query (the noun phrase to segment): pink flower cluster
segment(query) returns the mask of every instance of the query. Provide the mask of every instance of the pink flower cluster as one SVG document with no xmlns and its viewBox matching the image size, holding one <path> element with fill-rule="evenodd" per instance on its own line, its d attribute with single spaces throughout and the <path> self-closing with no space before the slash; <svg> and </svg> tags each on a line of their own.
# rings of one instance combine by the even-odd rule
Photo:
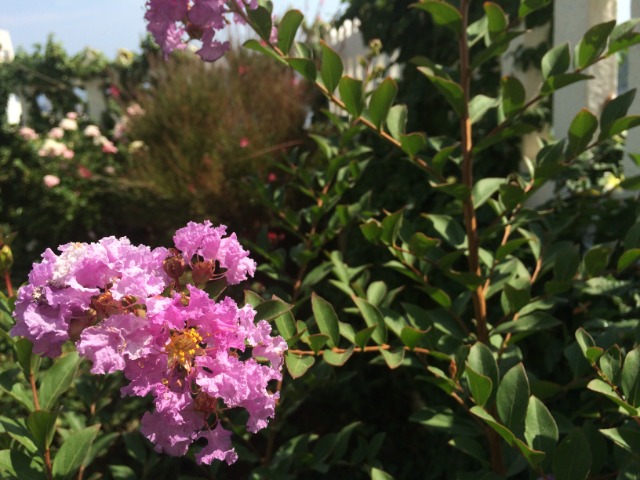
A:
<svg viewBox="0 0 640 480">
<path fill-rule="evenodd" d="M 221 42 L 215 39 L 217 32 L 224 29 L 228 22 L 227 17 L 233 14 L 234 7 L 241 10 L 246 6 L 251 9 L 257 8 L 258 0 L 147 0 L 145 18 L 148 24 L 148 29 L 162 49 L 165 55 L 170 54 L 173 50 L 186 48 L 185 37 L 202 41 L 202 46 L 196 53 L 205 61 L 214 61 L 221 57 L 229 48 L 229 41 Z M 242 21 L 241 17 L 234 15 L 235 21 Z"/>
<path fill-rule="evenodd" d="M 245 408 L 249 415 L 247 429 L 254 433 L 266 426 L 269 418 L 273 417 L 278 394 L 268 392 L 269 382 L 280 379 L 286 343 L 280 336 L 271 336 L 271 326 L 265 321 L 254 322 L 255 311 L 249 306 L 240 307 L 229 297 L 217 302 L 199 287 L 214 278 L 234 285 L 253 275 L 256 265 L 232 234 L 227 236 L 225 226 L 214 227 L 206 222 L 189 224 L 175 233 L 173 249 L 133 246 L 126 238 L 107 237 L 96 243 L 73 243 L 61 246 L 59 256 L 50 250 L 45 251 L 42 262 L 34 265 L 27 285 L 19 289 L 14 316 L 17 322 L 10 333 L 26 337 L 34 343 L 34 352 L 53 357 L 60 355 L 64 341 L 74 340 L 78 351 L 92 362 L 91 372 L 98 374 L 122 371 L 130 383 L 121 389 L 122 395 L 153 396 L 155 411 L 145 413 L 141 422 L 141 432 L 156 445 L 156 450 L 173 455 L 184 455 L 192 443 L 204 437 L 207 443 L 196 456 L 197 462 L 209 464 L 215 459 L 232 463 L 238 458 L 231 442 L 231 433 L 221 426 L 219 417 L 226 409 Z"/>
</svg>

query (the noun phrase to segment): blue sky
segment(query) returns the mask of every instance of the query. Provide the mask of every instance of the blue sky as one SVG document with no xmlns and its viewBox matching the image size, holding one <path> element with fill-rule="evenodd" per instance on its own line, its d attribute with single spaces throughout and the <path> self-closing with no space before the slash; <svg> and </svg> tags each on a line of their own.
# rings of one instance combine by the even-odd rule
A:
<svg viewBox="0 0 640 480">
<path fill-rule="evenodd" d="M 98 49 L 112 59 L 119 48 L 136 49 L 145 30 L 145 25 L 143 20 L 145 0 L 1 0 L 0 5 L 0 29 L 10 31 L 14 51 L 20 46 L 30 52 L 34 43 L 45 43 L 48 33 L 53 33 L 58 41 L 62 42 L 66 50 L 73 55 L 87 46 Z M 323 4 L 320 13 L 323 19 L 328 20 L 339 10 L 340 0 L 274 0 L 274 10 L 280 14 L 290 7 L 302 10 L 308 17 L 315 16 L 318 11 L 318 4 Z"/>
</svg>

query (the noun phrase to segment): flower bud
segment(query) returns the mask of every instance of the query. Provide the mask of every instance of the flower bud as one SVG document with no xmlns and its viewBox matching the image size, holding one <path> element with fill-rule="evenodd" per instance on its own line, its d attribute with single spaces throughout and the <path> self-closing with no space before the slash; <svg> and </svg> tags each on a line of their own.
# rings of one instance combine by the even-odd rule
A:
<svg viewBox="0 0 640 480">
<path fill-rule="evenodd" d="M 108 291 L 103 293 L 92 298 L 91 306 L 97 313 L 101 318 L 105 318 L 113 314 L 118 313 L 122 311 L 122 304 L 113 298 L 112 293 Z"/>
<path fill-rule="evenodd" d="M 0 273 L 4 273 L 9 271 L 13 263 L 13 257 L 12 252 L 9 245 L 4 244 L 0 249 Z"/>
<path fill-rule="evenodd" d="M 184 259 L 180 253 L 175 249 L 170 249 L 170 255 L 163 260 L 163 268 L 166 274 L 173 279 L 178 279 L 184 272 L 186 268 L 186 263 Z"/>
</svg>

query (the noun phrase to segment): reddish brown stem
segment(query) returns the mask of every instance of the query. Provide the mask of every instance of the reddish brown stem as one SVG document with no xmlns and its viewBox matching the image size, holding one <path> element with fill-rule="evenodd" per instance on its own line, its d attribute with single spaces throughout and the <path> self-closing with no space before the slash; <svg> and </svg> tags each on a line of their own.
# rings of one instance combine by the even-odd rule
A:
<svg viewBox="0 0 640 480">
<path fill-rule="evenodd" d="M 371 346 L 360 348 L 362 347 L 356 347 L 352 350 L 355 352 L 377 352 L 383 350 L 387 350 L 391 349 L 391 346 L 387 344 L 383 344 L 381 345 Z M 319 356 L 323 354 L 325 350 L 319 350 L 318 352 L 302 350 L 297 350 L 293 349 L 288 352 L 295 355 L 308 356 Z M 405 345 L 404 350 L 416 352 L 416 353 L 429 354 L 430 350 L 423 348 L 416 347 L 412 349 L 406 346 Z M 346 349 L 334 347 L 329 350 L 335 353 L 344 353 L 348 350 Z"/>
<path fill-rule="evenodd" d="M 9 271 L 5 271 L 4 276 L 7 293 L 8 297 L 13 297 L 14 293 L 13 287 L 12 284 L 10 277 Z"/>
<path fill-rule="evenodd" d="M 29 376 L 29 381 L 31 389 L 34 402 L 34 407 L 36 411 L 41 410 L 38 395 L 36 383 L 35 376 L 31 370 Z M 48 446 L 45 450 L 44 455 L 45 466 L 48 480 L 53 480 L 52 469 L 52 465 L 50 451 Z"/>
</svg>

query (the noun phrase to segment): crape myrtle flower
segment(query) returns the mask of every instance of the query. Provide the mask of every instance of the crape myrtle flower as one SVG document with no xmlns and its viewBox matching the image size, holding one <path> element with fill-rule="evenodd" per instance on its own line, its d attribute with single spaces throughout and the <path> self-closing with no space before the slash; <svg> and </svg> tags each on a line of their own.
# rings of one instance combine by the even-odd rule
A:
<svg viewBox="0 0 640 480">
<path fill-rule="evenodd" d="M 175 49 L 184 49 L 188 40 L 193 39 L 201 41 L 202 47 L 195 52 L 205 61 L 213 62 L 222 56 L 230 47 L 229 41 L 220 42 L 216 37 L 217 32 L 223 30 L 230 21 L 229 17 L 237 22 L 243 22 L 242 18 L 233 12 L 234 7 L 241 10 L 245 8 L 254 9 L 258 6 L 258 0 L 147 0 L 145 18 L 147 22 L 147 28 L 167 57 Z"/>
<path fill-rule="evenodd" d="M 206 445 L 195 457 L 198 463 L 210 463 L 214 460 L 236 461 L 237 455 L 231 443 L 231 433 L 223 428 L 219 419 L 227 409 L 244 408 L 248 413 L 247 430 L 254 433 L 267 426 L 268 420 L 274 416 L 278 393 L 270 393 L 269 385 L 280 379 L 286 343 L 280 336 L 271 336 L 271 326 L 265 321 L 254 322 L 255 312 L 248 304 L 241 308 L 230 298 L 214 300 L 198 286 L 212 280 L 221 280 L 234 285 L 253 275 L 257 266 L 232 233 L 228 237 L 224 226 L 215 227 L 208 221 L 190 224 L 175 233 L 173 249 L 133 246 L 126 238 L 107 237 L 95 243 L 72 243 L 59 247 L 59 255 L 48 249 L 30 273 L 29 283 L 19 289 L 15 312 L 16 324 L 10 333 L 27 337 L 34 345 L 34 352 L 53 357 L 60 355 L 64 342 L 74 341 L 79 353 L 92 362 L 91 373 L 104 374 L 122 371 L 129 383 L 121 388 L 122 395 L 153 397 L 154 410 L 143 415 L 140 431 L 154 444 L 157 451 L 173 455 L 185 455 L 192 443 L 204 438 Z"/>
</svg>

